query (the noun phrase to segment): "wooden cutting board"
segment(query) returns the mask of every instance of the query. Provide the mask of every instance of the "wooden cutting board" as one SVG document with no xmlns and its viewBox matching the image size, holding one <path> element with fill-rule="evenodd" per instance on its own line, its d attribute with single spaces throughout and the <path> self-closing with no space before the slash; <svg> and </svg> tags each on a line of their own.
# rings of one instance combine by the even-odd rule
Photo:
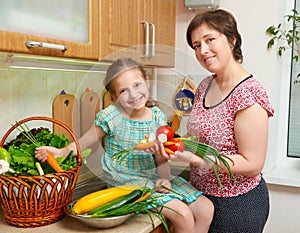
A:
<svg viewBox="0 0 300 233">
<path fill-rule="evenodd" d="M 81 119 L 81 135 L 88 131 L 93 124 L 97 113 L 100 111 L 100 100 L 99 96 L 96 92 L 92 90 L 86 89 L 86 91 L 82 94 L 80 102 L 81 110 L 80 109 Z M 99 144 L 100 143 L 95 143 L 91 148 L 94 153 L 98 148 Z"/>
<path fill-rule="evenodd" d="M 79 137 L 79 117 L 78 104 L 77 100 L 75 96 L 71 94 L 59 94 L 54 100 L 53 102 L 52 109 L 53 118 L 58 120 L 62 122 L 71 128 L 76 137 Z M 65 129 L 60 126 L 54 123 L 53 128 L 53 132 L 59 134 L 65 134 L 72 142 L 73 140 L 71 136 Z"/>
<path fill-rule="evenodd" d="M 100 111 L 100 101 L 99 96 L 95 91 L 87 89 L 82 95 L 80 104 L 81 108 L 80 113 L 81 111 L 81 135 L 83 135 L 86 131 L 90 129 L 90 128 L 93 124 L 97 113 Z"/>
<path fill-rule="evenodd" d="M 106 91 L 103 96 L 103 109 L 104 109 L 109 106 L 109 105 L 114 103 L 112 100 L 111 95 L 109 91 Z"/>
</svg>

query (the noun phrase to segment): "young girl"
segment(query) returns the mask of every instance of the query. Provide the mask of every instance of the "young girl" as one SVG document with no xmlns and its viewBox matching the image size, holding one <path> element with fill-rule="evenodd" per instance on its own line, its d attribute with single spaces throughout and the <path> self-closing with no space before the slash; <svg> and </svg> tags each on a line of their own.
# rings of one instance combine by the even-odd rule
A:
<svg viewBox="0 0 300 233">
<path fill-rule="evenodd" d="M 149 97 L 149 81 L 143 68 L 138 63 L 131 59 L 126 58 L 115 62 L 108 69 L 104 83 L 105 87 L 110 93 L 115 104 L 109 106 L 97 114 L 95 123 L 88 132 L 78 140 L 82 149 L 87 148 L 97 141 L 103 139 L 104 153 L 101 158 L 102 165 L 104 173 L 103 180 L 112 186 L 121 185 L 125 183 L 133 183 L 142 185 L 150 188 L 157 187 L 156 191 L 160 193 L 159 204 L 168 208 L 162 208 L 162 214 L 172 222 L 176 233 L 199 233 L 208 231 L 213 216 L 214 208 L 211 202 L 202 193 L 191 186 L 187 181 L 180 177 L 171 177 L 170 170 L 167 160 L 157 154 L 151 154 L 147 151 L 133 151 L 120 163 L 111 158 L 115 153 L 131 147 L 141 141 L 145 136 L 155 131 L 160 125 L 166 125 L 166 117 L 160 109 L 156 107 L 151 108 L 145 107 Z M 75 143 L 72 143 L 66 147 L 61 149 L 49 147 L 41 147 L 36 149 L 36 158 L 44 162 L 47 158 L 46 150 L 50 151 L 56 156 L 67 156 L 72 149 L 76 153 Z M 181 194 L 180 196 L 163 188 L 159 185 L 163 185 Z"/>
</svg>

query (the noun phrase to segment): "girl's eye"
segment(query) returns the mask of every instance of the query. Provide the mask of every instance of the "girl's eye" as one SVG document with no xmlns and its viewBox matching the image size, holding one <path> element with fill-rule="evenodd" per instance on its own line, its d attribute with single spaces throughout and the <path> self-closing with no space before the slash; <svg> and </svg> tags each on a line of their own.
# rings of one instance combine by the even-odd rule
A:
<svg viewBox="0 0 300 233">
<path fill-rule="evenodd" d="M 120 90 L 120 94 L 126 94 L 127 92 L 127 90 Z"/>
</svg>

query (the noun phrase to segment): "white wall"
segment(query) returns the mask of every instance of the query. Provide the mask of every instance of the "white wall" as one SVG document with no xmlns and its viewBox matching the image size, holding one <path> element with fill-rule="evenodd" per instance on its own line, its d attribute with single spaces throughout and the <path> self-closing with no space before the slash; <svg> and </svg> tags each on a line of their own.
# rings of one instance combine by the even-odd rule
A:
<svg viewBox="0 0 300 233">
<path fill-rule="evenodd" d="M 269 172 L 277 169 L 278 165 L 285 157 L 286 140 L 285 136 L 287 131 L 287 113 L 286 109 L 288 100 L 288 94 L 286 90 L 288 86 L 289 70 L 289 64 L 277 56 L 276 49 L 271 50 L 267 50 L 267 43 L 269 39 L 265 32 L 268 26 L 277 24 L 283 22 L 283 16 L 290 12 L 293 6 L 293 1 L 279 0 L 220 0 L 220 8 L 228 10 L 233 13 L 238 23 L 238 27 L 241 34 L 243 42 L 242 47 L 244 58 L 244 65 L 248 71 L 254 75 L 264 86 L 268 92 L 272 104 L 275 110 L 275 116 L 270 119 L 270 129 L 269 146 L 267 158 L 267 162 L 265 168 L 267 177 Z M 289 184 L 289 180 L 284 177 L 286 173 L 290 172 L 289 168 L 280 170 L 274 179 L 267 179 L 269 185 L 271 202 L 271 211 L 264 233 L 293 233 L 300 232 L 300 227 L 298 223 L 300 204 L 300 190 L 298 181 L 300 177 L 297 171 L 291 177 L 298 176 L 296 180 L 298 185 L 287 186 L 282 184 Z M 180 54 L 176 59 L 176 68 L 181 70 L 187 74 L 205 74 L 205 72 L 195 61 L 193 52 L 187 45 L 185 37 L 186 28 L 189 22 L 197 12 L 189 11 L 184 8 L 184 0 L 177 0 L 176 39 L 176 47 Z M 277 180 L 281 180 L 281 185 L 276 185 Z M 298 170 L 300 171 L 297 161 L 293 161 L 297 166 Z"/>
</svg>

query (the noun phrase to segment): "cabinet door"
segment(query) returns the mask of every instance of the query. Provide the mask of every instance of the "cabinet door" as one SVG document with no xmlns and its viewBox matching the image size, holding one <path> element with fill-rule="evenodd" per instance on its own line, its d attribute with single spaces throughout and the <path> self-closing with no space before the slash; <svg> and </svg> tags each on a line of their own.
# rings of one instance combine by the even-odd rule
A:
<svg viewBox="0 0 300 233">
<path fill-rule="evenodd" d="M 100 8 L 101 14 L 100 30 L 101 34 L 101 39 L 99 51 L 102 60 L 107 60 L 111 61 L 121 57 L 130 57 L 145 65 L 168 66 L 174 66 L 175 17 L 175 11 L 176 7 L 175 0 L 158 0 L 154 1 L 150 0 L 101 0 Z M 152 52 L 153 32 L 155 26 L 156 43 L 154 55 Z"/>
<path fill-rule="evenodd" d="M 157 0 L 148 0 L 146 10 L 146 20 L 150 22 L 155 28 L 155 49 L 152 49 L 153 42 L 151 37 L 150 49 L 150 53 L 153 59 L 152 59 L 151 63 L 158 66 L 161 64 L 168 67 L 173 67 L 175 63 L 174 59 L 175 39 L 175 34 L 176 12 L 176 0 L 163 0 L 165 1 Z M 153 31 L 150 32 L 153 33 Z"/>
<path fill-rule="evenodd" d="M 21 6 L 15 6 L 16 9 L 12 9 L 13 4 L 6 7 L 11 12 L 7 12 L 7 19 L 15 21 L 15 23 L 9 28 L 0 25 L 0 51 L 4 51 L 9 52 L 62 57 L 88 59 L 98 60 L 99 54 L 98 55 L 99 39 L 98 35 L 99 23 L 98 0 L 85 0 L 86 2 L 84 9 L 80 9 L 80 4 L 70 0 L 62 2 L 58 1 L 45 1 L 28 0 L 24 1 L 18 1 Z M 75 16 L 76 12 L 75 9 L 84 12 L 79 12 L 86 16 L 87 18 L 83 20 L 85 32 L 82 32 L 86 38 L 82 41 L 72 38 L 72 34 L 75 30 L 71 25 L 76 26 L 76 22 L 71 21 L 68 30 L 71 37 L 66 39 L 61 39 L 59 33 L 59 29 L 61 29 L 61 34 L 67 30 L 61 28 L 61 24 L 63 24 L 67 17 Z M 42 29 L 38 29 L 38 25 L 47 29 L 43 31 L 49 31 L 49 35 L 43 35 Z M 33 47 L 26 46 L 26 42 L 30 41 Z M 66 46 L 66 51 L 61 47 Z M 46 12 L 43 17 L 42 11 Z M 40 45 L 46 46 L 42 48 Z M 3 9 L 4 5 L 0 7 Z"/>
<path fill-rule="evenodd" d="M 138 59 L 136 54 L 140 53 L 138 44 L 143 44 L 143 30 L 141 26 L 141 22 L 144 17 L 144 2 L 141 0 L 101 0 L 100 7 L 101 14 L 100 29 L 101 39 L 99 51 L 102 60 L 114 60 L 120 57 L 126 56 L 130 56 L 136 59 Z"/>
</svg>

